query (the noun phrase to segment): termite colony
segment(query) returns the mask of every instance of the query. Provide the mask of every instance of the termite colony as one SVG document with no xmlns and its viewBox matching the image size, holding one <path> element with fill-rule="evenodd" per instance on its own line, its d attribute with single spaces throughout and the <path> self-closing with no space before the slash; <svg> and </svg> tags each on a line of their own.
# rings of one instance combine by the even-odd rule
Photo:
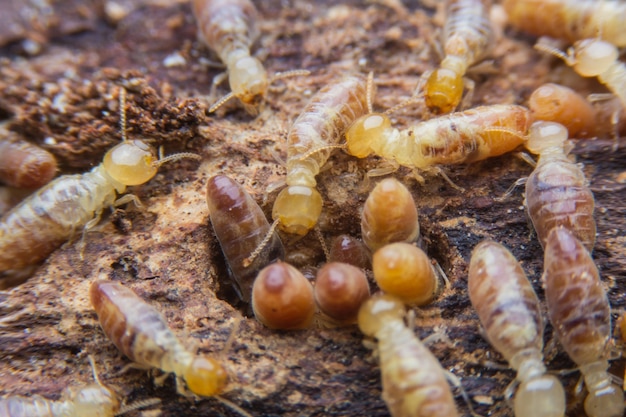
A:
<svg viewBox="0 0 626 417">
<path fill-rule="evenodd" d="M 626 69 L 617 49 L 626 46 L 625 7 L 619 2 L 512 0 L 449 0 L 426 12 L 421 2 L 404 23 L 400 1 L 382 1 L 366 6 L 335 5 L 326 16 L 271 38 L 274 6 L 248 0 L 192 0 L 182 13 L 195 27 L 178 59 L 196 62 L 194 76 L 214 65 L 223 67 L 208 96 L 194 97 L 208 121 L 194 140 L 196 154 L 184 152 L 163 158 L 151 141 L 126 132 L 126 89 L 121 81 L 107 101 L 119 102 L 120 140 L 90 172 L 58 175 L 55 158 L 15 132 L 30 131 L 17 122 L 0 136 L 0 181 L 14 188 L 34 191 L 0 218 L 0 290 L 35 276 L 31 281 L 6 293 L 7 300 L 23 291 L 46 292 L 49 257 L 70 256 L 67 266 L 98 264 L 73 283 L 77 300 L 61 297 L 83 326 L 108 348 L 88 344 L 106 364 L 107 378 L 127 364 L 147 367 L 175 377 L 165 396 L 189 397 L 161 414 L 171 416 L 187 407 L 203 414 L 218 401 L 240 415 L 278 413 L 260 404 L 291 381 L 284 374 L 315 376 L 308 363 L 327 372 L 317 348 L 310 358 L 281 361 L 282 355 L 306 355 L 304 347 L 327 334 L 347 337 L 357 327 L 379 354 L 371 356 L 359 346 L 341 346 L 359 359 L 351 372 L 381 381 L 382 389 L 361 412 L 323 406 L 336 415 L 364 415 L 384 403 L 393 417 L 476 415 L 548 417 L 568 416 L 623 417 L 625 399 L 610 365 L 613 334 L 626 339 L 626 318 L 613 324 L 609 300 L 624 308 L 624 276 L 609 276 L 602 262 L 625 248 L 608 246 L 605 207 L 593 195 L 588 174 L 592 171 L 573 160 L 578 148 L 603 141 L 614 159 L 620 161 L 619 133 L 626 114 Z M 120 415 L 149 403 L 126 404 L 125 396 L 96 379 L 97 384 L 70 385 L 63 393 L 2 389 L 0 416 Z M 386 42 L 363 46 L 357 34 L 349 39 L 364 56 L 351 52 L 338 67 L 327 59 L 338 39 L 324 38 L 330 46 L 309 43 L 316 30 L 341 28 L 341 19 L 351 22 L 350 11 L 364 9 L 358 18 L 378 19 L 358 32 L 403 48 L 386 50 Z M 203 159 L 195 180 L 172 182 L 171 206 L 161 210 L 162 199 L 139 187 L 142 202 L 126 189 L 130 186 L 170 183 L 170 172 L 156 176 L 163 163 L 181 158 Z M 544 69 L 572 70 L 560 86 L 558 76 L 543 76 L 529 82 L 513 64 L 509 78 L 500 74 L 515 47 Z M 497 190 L 469 178 L 501 175 L 500 167 L 519 149 L 533 168 L 511 161 Z M 175 241 L 158 271 L 141 272 L 143 260 L 154 266 L 160 244 Z M 21 318 L 18 308 L 0 305 L 0 330 Z M 297 1 L 283 4 L 282 20 L 314 11 Z M 112 222 L 101 221 L 108 209 L 133 202 L 138 206 Z M 313 59 L 286 60 L 297 46 L 285 44 L 292 34 Z M 176 211 L 169 226 L 144 220 L 157 211 Z M 402 43 L 416 31 L 439 43 L 440 57 L 420 39 Z M 503 206 L 509 210 L 506 222 L 482 217 Z M 587 77 L 585 93 L 605 93 L 585 98 L 571 81 Z M 142 229 L 141 241 L 155 248 L 133 249 L 133 231 Z M 217 84 L 227 78 L 230 92 L 216 100 Z M 525 85 L 509 97 L 502 90 L 518 81 Z M 96 232 L 118 247 L 106 248 L 93 237 Z M 119 226 L 137 212 L 141 225 Z M 279 93 L 274 82 L 294 76 Z M 582 383 L 564 371 L 568 367 L 579 371 Z M 259 361 L 272 368 L 253 375 Z M 61 334 L 75 318 L 63 316 Z M 308 396 L 303 391 L 289 396 L 291 402 Z M 292 112 L 283 120 L 276 108 L 287 108 Z M 392 69 L 398 58 L 413 64 Z M 278 414 L 300 414 L 296 405 Z M 54 141 L 41 141 L 48 150 L 55 152 Z M 199 227 L 188 233 L 189 215 Z M 334 392 L 349 403 L 355 396 Z M 510 186 L 523 184 L 523 197 Z M 96 260 L 95 247 L 108 254 Z M 345 68 L 358 55 L 354 71 Z M 487 75 L 473 66 L 489 67 Z M 176 30 L 175 18 L 166 27 Z"/>
</svg>

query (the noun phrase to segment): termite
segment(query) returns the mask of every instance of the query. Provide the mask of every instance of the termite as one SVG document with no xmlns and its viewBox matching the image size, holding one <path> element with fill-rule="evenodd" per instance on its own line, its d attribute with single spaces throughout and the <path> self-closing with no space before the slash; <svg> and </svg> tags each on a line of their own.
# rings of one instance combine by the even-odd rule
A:
<svg viewBox="0 0 626 417">
<path fill-rule="evenodd" d="M 349 264 L 361 269 L 371 269 L 371 253 L 364 243 L 356 238 L 348 235 L 340 235 L 333 239 L 333 240 L 329 250 L 329 262 L 340 262 Z"/>
<path fill-rule="evenodd" d="M 525 203 L 540 242 L 544 248 L 550 231 L 559 226 L 567 227 L 582 243 L 591 252 L 595 243 L 596 225 L 593 215 L 595 203 L 593 194 L 588 186 L 588 182 L 579 166 L 567 158 L 567 145 L 568 133 L 565 127 L 557 123 L 540 121 L 535 123 L 531 126 L 526 147 L 532 153 L 539 154 L 537 165 L 526 181 Z"/>
<path fill-rule="evenodd" d="M 263 212 L 254 199 L 236 182 L 224 175 L 216 175 L 208 180 L 207 189 L 207 202 L 209 210 L 210 220 L 235 283 L 235 287 L 240 298 L 245 302 L 250 303 L 253 283 L 258 273 L 264 266 L 277 260 L 283 260 L 285 255 L 284 247 L 277 233 L 273 232 L 266 244 L 260 245 L 270 232 L 270 225 Z M 262 248 L 261 252 L 256 255 L 249 265 L 245 261 L 258 246 Z"/>
<path fill-rule="evenodd" d="M 225 387 L 228 377 L 224 367 L 214 358 L 195 354 L 184 347 L 169 327 L 165 318 L 160 312 L 141 298 L 130 289 L 119 283 L 105 280 L 100 280 L 92 283 L 90 287 L 90 299 L 105 334 L 125 356 L 140 365 L 157 368 L 167 373 L 175 373 L 178 387 L 181 380 L 184 380 L 189 390 L 198 396 L 213 396 L 219 394 Z"/>
<path fill-rule="evenodd" d="M 110 149 L 105 155 L 103 161 L 89 172 L 78 175 L 67 175 L 59 177 L 24 200 L 0 219 L 0 272 L 11 272 L 18 271 L 43 260 L 51 253 L 65 242 L 74 236 L 77 231 L 87 231 L 98 223 L 105 207 L 118 206 L 132 201 L 139 202 L 135 196 L 128 194 L 116 200 L 116 195 L 124 193 L 127 187 L 145 183 L 155 176 L 158 168 L 164 163 L 182 158 L 200 158 L 192 153 L 181 153 L 158 159 L 154 148 L 142 140 L 127 140 L 125 132 L 125 90 L 121 89 L 120 94 L 121 127 L 123 142 Z"/>
<path fill-rule="evenodd" d="M 256 319 L 266 326 L 273 329 L 290 330 L 307 328 L 312 325 L 316 309 L 313 287 L 304 275 L 294 267 L 286 263 L 280 261 L 269 265 L 260 271 L 253 285 L 252 298 L 252 306 Z"/>
<path fill-rule="evenodd" d="M 626 33 L 623 29 L 623 23 L 626 19 L 626 3 L 613 1 L 579 0 L 504 0 L 503 5 L 511 24 L 517 28 L 537 36 L 547 36 L 573 42 L 586 38 L 599 37 L 619 47 L 626 47 Z"/>
<path fill-rule="evenodd" d="M 493 347 L 504 356 L 512 368 L 517 371 L 517 379 L 520 384 L 515 395 L 514 410 L 516 417 L 556 417 L 565 415 L 565 393 L 562 385 L 556 377 L 547 373 L 543 361 L 543 339 L 544 323 L 541 312 L 540 302 L 523 270 L 515 258 L 504 246 L 492 241 L 483 241 L 474 248 L 469 267 L 468 289 L 471 302 L 474 307 L 485 330 L 487 338 Z"/>
<path fill-rule="evenodd" d="M 623 108 L 626 108 L 626 65 L 619 60 L 619 51 L 615 45 L 607 41 L 595 38 L 581 40 L 574 43 L 572 47 L 565 53 L 560 50 L 540 41 L 534 46 L 539 50 L 550 53 L 562 59 L 567 65 L 572 67 L 578 74 L 584 77 L 595 77 L 620 99 Z M 597 4 L 611 3 L 602 1 Z M 623 7 L 626 14 L 626 4 Z"/>
<path fill-rule="evenodd" d="M 543 277 L 548 313 L 556 334 L 563 348 L 580 369 L 589 393 L 584 402 L 584 410 L 589 417 L 622 417 L 624 413 L 624 399 L 622 389 L 612 382 L 612 377 L 607 371 L 609 366 L 606 356 L 607 345 L 611 335 L 611 311 L 608 298 L 602 284 L 598 270 L 588 250 L 566 227 L 553 228 L 548 236 L 545 249 Z"/>
<path fill-rule="evenodd" d="M 341 140 L 345 131 L 355 120 L 368 112 L 367 83 L 362 77 L 351 76 L 321 89 L 311 100 L 293 124 L 288 136 L 286 189 L 281 190 L 274 203 L 272 214 L 273 219 L 278 222 L 278 227 L 287 233 L 304 235 L 315 226 L 322 211 L 322 197 L 316 189 L 316 176 L 329 157 L 333 146 Z"/>
<path fill-rule="evenodd" d="M 316 276 L 314 292 L 316 302 L 321 312 L 325 316 L 323 320 L 331 325 L 347 325 L 356 323 L 360 306 L 370 297 L 370 288 L 365 273 L 361 269 L 351 265 L 339 262 L 329 262 L 319 269 Z"/>
<path fill-rule="evenodd" d="M 448 113 L 454 110 L 460 103 L 463 92 L 463 77 L 469 67 L 483 59 L 490 51 L 494 44 L 494 32 L 488 15 L 488 11 L 482 0 L 453 0 L 448 3 L 446 22 L 444 28 L 444 50 L 445 56 L 441 63 L 439 68 L 431 72 L 426 79 L 424 90 L 426 104 L 431 111 L 437 113 Z"/>
<path fill-rule="evenodd" d="M 424 251 L 413 245 L 403 242 L 397 242 L 383 246 L 374 253 L 372 265 L 374 277 L 381 290 L 400 299 L 407 304 L 420 306 L 430 303 L 440 290 L 440 281 L 430 260 Z"/>
<path fill-rule="evenodd" d="M 395 242 L 414 242 L 419 236 L 419 225 L 417 209 L 413 197 L 407 188 L 395 178 L 386 178 L 377 184 L 371 192 L 365 202 L 361 216 L 361 232 L 364 243 L 373 251 L 387 244 Z"/>
<path fill-rule="evenodd" d="M 277 79 L 301 75 L 307 75 L 309 71 L 297 70 L 280 73 L 268 79 L 267 73 L 262 63 L 250 54 L 251 46 L 257 38 L 259 33 L 256 25 L 258 18 L 258 11 L 252 2 L 248 0 L 193 0 L 193 13 L 198 23 L 199 38 L 218 55 L 227 68 L 231 92 L 210 107 L 209 112 L 213 112 L 233 97 L 238 98 L 250 114 L 257 114 L 257 106 L 267 92 L 270 84 Z"/>
<path fill-rule="evenodd" d="M 9 186 L 21 188 L 38 188 L 45 185 L 53 179 L 57 171 L 57 163 L 56 159 L 52 154 L 36 145 L 28 142 L 0 129 L 0 135 L 4 136 L 0 141 L 0 181 Z"/>
<path fill-rule="evenodd" d="M 587 138 L 594 136 L 598 130 L 596 124 L 596 111 L 590 102 L 585 98 L 575 91 L 567 87 L 561 85 L 550 83 L 542 85 L 533 91 L 528 101 L 528 106 L 535 120 L 549 121 L 559 123 L 566 127 L 570 137 Z"/>
<path fill-rule="evenodd" d="M 404 323 L 406 312 L 403 302 L 393 296 L 379 293 L 374 295 L 361 306 L 358 317 L 359 328 L 367 336 L 378 339 L 378 353 L 380 364 L 383 392 L 383 398 L 393 417 L 424 417 L 428 416 L 455 417 L 459 415 L 444 371 L 436 357 L 432 354 Z"/>
<path fill-rule="evenodd" d="M 524 142 L 524 137 L 531 123 L 530 111 L 524 107 L 516 105 L 493 105 L 484 106 L 431 119 L 417 124 L 401 131 L 391 127 L 391 121 L 386 114 L 374 113 L 362 117 L 351 126 L 346 135 L 348 153 L 352 155 L 361 158 L 374 154 L 411 168 L 428 169 L 439 165 L 468 163 L 504 154 L 513 150 Z"/>
</svg>

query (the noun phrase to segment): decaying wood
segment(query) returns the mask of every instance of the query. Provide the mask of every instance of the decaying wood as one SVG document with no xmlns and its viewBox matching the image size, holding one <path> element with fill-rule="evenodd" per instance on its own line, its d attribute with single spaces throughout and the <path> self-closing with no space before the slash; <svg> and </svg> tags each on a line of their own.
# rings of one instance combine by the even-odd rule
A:
<svg viewBox="0 0 626 417">
<path fill-rule="evenodd" d="M 37 394 L 57 399 L 64 387 L 92 381 L 87 355 L 94 355 L 102 381 L 116 388 L 128 403 L 157 396 L 163 402 L 157 407 L 128 414 L 147 416 L 212 416 L 237 414 L 214 399 L 194 400 L 177 395 L 172 377 L 159 387 L 145 370 L 120 371 L 129 363 L 104 336 L 88 300 L 88 285 L 97 278 L 118 279 L 162 311 L 174 330 L 193 347 L 222 358 L 233 378 L 224 396 L 256 416 L 386 416 L 377 365 L 356 327 L 292 332 L 269 331 L 249 316 L 228 285 L 226 268 L 208 220 L 205 196 L 206 179 L 221 172 L 244 184 L 269 215 L 276 193 L 265 190 L 283 178 L 287 130 L 314 91 L 347 73 L 375 71 L 379 91 L 374 104 L 379 110 L 391 107 L 411 95 L 421 73 L 436 66 L 438 58 L 434 45 L 442 20 L 441 9 L 425 8 L 421 2 L 406 2 L 407 19 L 383 2 L 309 2 L 304 0 L 260 2 L 262 36 L 255 50 L 271 73 L 298 68 L 311 69 L 311 76 L 286 80 L 273 88 L 256 119 L 234 106 L 215 116 L 205 111 L 228 87 L 224 84 L 211 94 L 211 81 L 222 70 L 206 63 L 217 60 L 198 42 L 189 4 L 178 2 L 102 0 L 92 3 L 53 1 L 54 15 L 45 27 L 23 21 L 15 33 L 0 32 L 0 118 L 9 122 L 8 127 L 55 154 L 64 173 L 83 172 L 101 161 L 104 152 L 119 140 L 117 92 L 121 84 L 128 88 L 128 136 L 151 138 L 167 152 L 190 151 L 202 155 L 203 162 L 184 161 L 165 166 L 153 180 L 132 190 L 146 206 L 143 210 L 131 206 L 113 213 L 86 237 L 83 256 L 75 240 L 56 250 L 27 283 L 0 294 L 0 394 Z M 504 200 L 498 199 L 515 180 L 529 174 L 532 168 L 511 154 L 446 172 L 465 192 L 454 190 L 440 177 L 427 176 L 424 186 L 415 182 L 408 171 L 400 170 L 393 174 L 407 184 L 418 202 L 422 230 L 429 255 L 442 266 L 451 282 L 437 301 L 417 312 L 416 332 L 421 338 L 440 331 L 451 340 L 430 346 L 445 368 L 460 377 L 479 414 L 495 416 L 512 415 L 502 393 L 515 373 L 489 364 L 503 361 L 480 335 L 478 320 L 467 295 L 467 266 L 472 247 L 487 236 L 507 245 L 522 263 L 543 301 L 540 279 L 543 252 L 526 219 L 521 188 Z M 626 193 L 626 143 L 623 139 L 615 151 L 613 139 L 578 141 L 574 153 L 584 165 L 597 201 L 598 238 L 594 254 L 614 308 L 626 309 L 626 222 L 623 210 Z M 531 48 L 534 40 L 507 29 L 497 43 L 492 72 L 474 75 L 477 83 L 473 104 L 524 103 L 532 91 L 543 82 L 573 80 L 587 92 L 604 91 L 590 80 L 579 81 Z M 325 203 L 320 226 L 328 241 L 343 232 L 359 236 L 359 211 L 368 193 L 363 174 L 383 162 L 375 158 L 357 160 L 338 151 L 318 180 Z M 289 259 L 301 267 L 320 266 L 324 252 L 312 233 L 301 241 L 285 241 Z M 562 377 L 568 394 L 568 416 L 583 415 L 580 397 L 574 395 L 577 374 Z M 399 128 L 418 122 L 424 109 L 413 105 L 393 115 Z M 559 346 L 547 353 L 550 370 L 574 367 Z M 41 48 L 35 55 L 25 55 L 24 40 L 39 41 Z M 612 372 L 623 372 L 624 360 L 616 360 Z M 469 413 L 461 398 L 459 408 Z M 234 343 L 225 351 L 230 336 Z"/>
</svg>

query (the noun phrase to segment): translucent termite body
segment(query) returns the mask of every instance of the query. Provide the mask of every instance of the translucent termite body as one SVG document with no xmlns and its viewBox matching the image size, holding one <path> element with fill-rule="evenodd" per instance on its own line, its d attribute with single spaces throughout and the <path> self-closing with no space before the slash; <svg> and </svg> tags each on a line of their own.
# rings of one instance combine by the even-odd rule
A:
<svg viewBox="0 0 626 417">
<path fill-rule="evenodd" d="M 437 113 L 448 113 L 454 110 L 460 102 L 463 92 L 463 77 L 469 67 L 481 60 L 489 53 L 494 44 L 494 33 L 489 18 L 487 9 L 481 0 L 453 0 L 448 2 L 446 23 L 444 27 L 444 49 L 445 57 L 438 68 L 431 73 L 427 79 L 424 87 L 425 103 L 431 111 Z"/>
<path fill-rule="evenodd" d="M 611 334 L 610 305 L 596 266 L 587 249 L 567 228 L 557 227 L 552 230 L 548 236 L 545 249 L 543 276 L 548 313 L 556 334 L 564 349 L 579 368 L 584 378 L 588 393 L 584 403 L 585 412 L 590 417 L 622 417 L 624 413 L 624 398 L 621 388 L 612 382 L 611 376 L 608 372 L 607 347 Z"/>
<path fill-rule="evenodd" d="M 315 298 L 317 305 L 322 313 L 330 319 L 331 325 L 347 325 L 356 323 L 360 306 L 370 297 L 370 291 L 368 282 L 364 272 L 360 269 L 354 266 L 348 264 L 337 262 L 329 262 L 319 269 L 316 276 L 314 291 Z"/>
<path fill-rule="evenodd" d="M 258 248 L 266 237 L 270 229 L 270 225 L 263 212 L 254 199 L 246 192 L 244 188 L 227 176 L 218 175 L 209 179 L 207 185 L 207 201 L 211 223 L 221 247 L 236 285 L 235 287 L 241 299 L 246 302 L 250 303 L 253 283 L 259 271 L 269 263 L 284 259 L 285 251 L 279 236 L 274 232 L 267 244 L 263 245 L 262 251 L 254 257 L 253 261 L 248 265 L 245 260 L 254 250 Z"/>
<path fill-rule="evenodd" d="M 291 330 L 308 328 L 312 325 L 316 309 L 313 287 L 304 275 L 294 267 L 286 263 L 280 261 L 269 265 L 260 271 L 253 285 L 252 298 L 252 305 L 255 316 L 259 322 L 272 329 Z"/>
<path fill-rule="evenodd" d="M 414 199 L 407 187 L 394 178 L 386 178 L 377 184 L 366 199 L 361 216 L 361 230 L 363 241 L 371 251 L 375 251 L 385 245 L 395 242 L 414 242 L 419 236 L 420 232 L 417 209 Z"/>
<path fill-rule="evenodd" d="M 516 105 L 493 105 L 478 107 L 467 111 L 454 113 L 425 121 L 401 131 L 391 127 L 391 121 L 386 114 L 374 113 L 362 117 L 353 124 L 346 134 L 348 152 L 352 155 L 361 158 L 374 154 L 394 161 L 401 165 L 413 168 L 426 169 L 438 165 L 469 163 L 504 154 L 513 150 L 522 144 L 531 122 L 530 112 L 527 108 Z"/>
<path fill-rule="evenodd" d="M 211 396 L 221 393 L 227 382 L 227 373 L 221 364 L 213 358 L 195 354 L 185 348 L 169 327 L 165 318 L 161 313 L 138 296 L 130 289 L 116 282 L 102 280 L 93 282 L 90 288 L 90 299 L 105 333 L 121 352 L 133 361 L 141 365 L 157 368 L 168 373 L 173 373 L 179 378 L 185 381 L 190 391 L 201 396 Z"/>
<path fill-rule="evenodd" d="M 71 387 L 65 390 L 60 401 L 53 401 L 37 395 L 29 397 L 19 396 L 11 396 L 0 399 L 0 417 L 82 417 L 86 416 L 101 417 L 114 417 L 120 409 L 120 404 L 114 392 L 102 385 L 96 384 L 91 384 L 81 388 Z"/>
<path fill-rule="evenodd" d="M 359 328 L 367 336 L 378 339 L 378 353 L 380 364 L 383 392 L 382 396 L 393 417 L 425 417 L 429 416 L 448 417 L 458 416 L 454 400 L 443 369 L 437 359 L 403 322 L 406 312 L 403 302 L 392 296 L 378 293 L 374 295 L 361 306 L 358 317 Z"/>
<path fill-rule="evenodd" d="M 526 147 L 530 151 L 540 156 L 537 165 L 526 181 L 525 203 L 540 242 L 545 249 L 547 238 L 552 229 L 561 226 L 568 228 L 583 244 L 591 252 L 595 244 L 596 224 L 593 216 L 595 201 L 584 174 L 577 164 L 568 159 L 566 147 L 567 135 L 567 129 L 558 123 L 548 122 L 535 122 L 531 127 Z"/>
<path fill-rule="evenodd" d="M 626 65 L 619 60 L 619 51 L 617 47 L 611 43 L 597 38 L 590 38 L 575 42 L 573 46 L 569 48 L 566 54 L 559 50 L 541 42 L 536 45 L 537 49 L 550 53 L 564 60 L 567 65 L 572 67 L 578 74 L 584 77 L 597 77 L 598 81 L 603 84 L 614 94 L 619 98 L 623 108 L 626 108 Z M 613 3 L 604 1 L 597 4 Z M 626 4 L 624 8 L 626 15 Z"/>
<path fill-rule="evenodd" d="M 133 195 L 126 195 L 117 200 L 116 196 L 125 192 L 127 187 L 145 183 L 155 176 L 160 165 L 168 161 L 184 157 L 199 158 L 196 154 L 181 153 L 159 160 L 153 147 L 140 140 L 127 140 L 124 132 L 125 120 L 123 104 L 121 108 L 122 115 L 121 119 L 123 142 L 110 149 L 104 156 L 103 162 L 87 173 L 76 175 L 65 175 L 57 178 L 24 200 L 4 215 L 0 220 L 0 272 L 13 273 L 43 260 L 51 253 L 78 232 L 89 229 L 97 224 L 104 208 L 139 200 Z M 120 100 L 124 102 L 124 94 L 120 93 Z"/>
<path fill-rule="evenodd" d="M 587 38 L 599 37 L 619 47 L 626 47 L 626 33 L 623 29 L 623 23 L 626 19 L 626 3 L 613 1 L 577 0 L 506 0 L 502 3 L 512 25 L 521 30 L 537 36 L 547 36 L 573 42 Z"/>
<path fill-rule="evenodd" d="M 468 287 L 470 300 L 476 310 L 491 345 L 504 356 L 509 363 L 517 372 L 517 378 L 520 383 L 514 401 L 515 417 L 556 417 L 565 415 L 565 392 L 559 380 L 552 375 L 547 374 L 543 361 L 543 336 L 544 326 L 540 304 L 530 282 L 516 259 L 504 246 L 492 241 L 483 241 L 477 245 L 473 251 L 469 267 Z"/>
<path fill-rule="evenodd" d="M 570 88 L 556 84 L 548 83 L 539 87 L 533 92 L 529 98 L 528 106 L 535 120 L 549 121 L 559 123 L 566 127 L 570 137 L 582 138 L 586 138 L 594 136 L 598 130 L 596 127 L 596 112 L 591 103 L 578 93 Z"/>
<path fill-rule="evenodd" d="M 23 140 L 12 138 L 8 132 L 9 138 L 5 139 L 0 139 L 0 181 L 9 186 L 21 188 L 38 188 L 45 185 L 53 179 L 56 174 L 57 168 L 57 162 L 55 158 L 52 154 L 36 145 Z M 2 130 L 0 130 L 0 135 L 2 135 Z"/>
<path fill-rule="evenodd" d="M 258 11 L 250 0 L 193 0 L 192 4 L 195 17 L 198 23 L 199 38 L 216 53 L 227 68 L 232 95 L 238 98 L 248 110 L 253 110 L 267 90 L 269 84 L 266 70 L 258 59 L 250 55 L 250 50 L 259 33 L 256 24 L 258 17 Z"/>
<path fill-rule="evenodd" d="M 368 112 L 367 99 L 367 84 L 365 78 L 352 76 L 320 89 L 294 123 L 288 135 L 286 188 L 281 190 L 274 203 L 272 217 L 279 222 L 278 227 L 288 233 L 304 235 L 315 226 L 321 213 L 323 202 L 320 194 L 316 189 L 316 176 L 329 157 L 332 150 L 328 145 L 335 145 L 341 140 L 346 129 L 358 118 Z"/>
</svg>

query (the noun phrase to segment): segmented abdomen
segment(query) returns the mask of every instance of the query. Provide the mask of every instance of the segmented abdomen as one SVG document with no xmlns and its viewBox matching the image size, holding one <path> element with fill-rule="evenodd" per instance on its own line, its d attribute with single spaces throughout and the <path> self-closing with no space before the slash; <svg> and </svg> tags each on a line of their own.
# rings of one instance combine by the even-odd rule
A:
<svg viewBox="0 0 626 417">
<path fill-rule="evenodd" d="M 559 339 L 565 350 L 573 361 L 580 366 L 604 358 L 606 344 L 611 336 L 610 307 L 608 299 L 601 282 L 597 268 L 587 250 L 577 238 L 566 228 L 558 227 L 550 232 L 545 249 L 544 274 L 545 291 L 549 315 Z"/>
<path fill-rule="evenodd" d="M 245 302 L 250 302 L 253 282 L 260 270 L 268 264 L 280 259 L 284 259 L 284 248 L 278 234 L 274 233 L 270 241 L 264 247 L 249 266 L 244 266 L 244 261 L 258 247 L 269 231 L 270 225 L 261 209 L 254 199 L 236 182 L 224 175 L 219 175 L 209 179 L 207 187 L 207 200 L 211 222 L 229 267 L 238 287 L 240 296 Z"/>
<path fill-rule="evenodd" d="M 92 305 L 96 311 L 103 329 L 105 333 L 118 349 L 130 359 L 140 364 L 163 369 L 163 363 L 169 361 L 169 356 L 174 352 L 184 350 L 176 337 L 169 328 L 165 319 L 161 313 L 138 296 L 131 290 L 119 283 L 107 281 L 99 281 L 93 283 L 90 288 L 90 297 Z"/>
<path fill-rule="evenodd" d="M 558 226 L 563 226 L 569 229 L 583 244 L 590 252 L 595 244 L 596 227 L 594 216 L 594 196 L 586 184 L 584 173 L 573 163 L 563 157 L 542 162 L 540 157 L 539 163 L 528 179 L 526 185 L 526 203 L 528 212 L 540 241 L 544 249 L 550 231 Z"/>
<path fill-rule="evenodd" d="M 114 203 L 116 194 L 114 188 L 98 166 L 90 172 L 80 175 L 61 176 L 23 201 L 3 216 L 0 222 L 0 271 L 17 270 L 44 260 L 52 252 L 84 227 L 86 223 L 105 207 Z"/>
<path fill-rule="evenodd" d="M 248 0 L 193 0 L 193 10 L 203 39 L 219 56 L 223 63 L 228 64 L 234 50 L 245 50 L 247 55 L 252 44 L 258 35 L 258 31 L 256 27 L 257 11 L 254 5 Z"/>
<path fill-rule="evenodd" d="M 57 162 L 53 155 L 38 146 L 22 140 L 4 139 L 0 139 L 0 180 L 6 184 L 14 187 L 33 188 L 38 188 L 48 183 L 55 176 L 57 168 Z M 0 135 L 5 134 L 0 129 Z M 7 133 L 8 137 L 13 135 Z"/>
<path fill-rule="evenodd" d="M 316 183 L 314 178 L 330 156 L 331 150 L 321 150 L 308 156 L 304 160 L 300 159 L 310 151 L 328 145 L 336 144 L 341 140 L 346 129 L 359 117 L 367 114 L 367 90 L 365 78 L 357 77 L 348 77 L 337 83 L 322 88 L 313 98 L 293 124 L 288 136 L 287 185 L 305 185 L 313 188 Z M 301 175 L 304 170 L 307 175 Z"/>
<path fill-rule="evenodd" d="M 387 323 L 376 336 L 379 342 L 379 351 L 383 391 L 383 397 L 393 417 L 454 417 L 458 416 L 454 400 L 442 369 L 437 359 L 432 354 L 401 321 Z"/>
<path fill-rule="evenodd" d="M 463 58 L 467 67 L 484 57 L 494 42 L 494 34 L 490 23 L 488 17 L 486 9 L 481 0 L 457 0 L 448 7 L 448 14 L 444 28 L 444 50 L 446 55 L 458 56 Z"/>
<path fill-rule="evenodd" d="M 31 397 L 13 396 L 12 397 L 0 398 L 0 417 L 58 417 L 71 416 L 74 414 L 60 414 L 64 411 L 63 403 L 49 400 L 36 395 Z"/>
</svg>

